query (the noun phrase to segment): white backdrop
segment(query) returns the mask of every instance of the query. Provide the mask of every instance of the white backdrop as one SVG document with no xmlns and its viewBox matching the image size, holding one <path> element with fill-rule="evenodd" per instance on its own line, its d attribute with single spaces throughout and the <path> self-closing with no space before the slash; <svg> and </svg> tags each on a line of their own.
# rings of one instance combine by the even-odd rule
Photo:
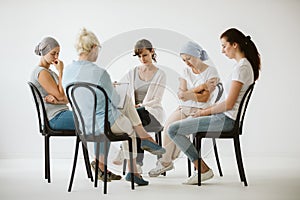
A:
<svg viewBox="0 0 300 200">
<path fill-rule="evenodd" d="M 300 2 L 296 0 L 235 0 L 219 1 L 215 0 L 205 1 L 198 0 L 170 1 L 153 0 L 149 1 L 134 0 L 128 1 L 102 1 L 98 0 L 72 1 L 53 0 L 49 1 L 29 0 L 25 1 L 11 0 L 1 0 L 0 5 L 0 51 L 1 61 L 0 86 L 1 90 L 0 107 L 0 158 L 29 157 L 42 157 L 43 147 L 43 139 L 38 132 L 37 119 L 29 89 L 26 83 L 34 66 L 38 63 L 39 57 L 33 53 L 35 45 L 45 36 L 52 36 L 58 39 L 61 45 L 60 59 L 66 64 L 77 58 L 74 46 L 75 36 L 83 26 L 96 33 L 102 43 L 125 32 L 147 28 L 161 29 L 176 32 L 196 41 L 206 49 L 219 70 L 222 78 L 226 78 L 231 71 L 233 62 L 227 59 L 221 52 L 219 37 L 222 32 L 231 27 L 235 27 L 250 35 L 260 51 L 262 59 L 262 71 L 260 79 L 257 83 L 246 118 L 244 133 L 242 137 L 242 149 L 245 156 L 292 156 L 299 157 L 300 151 L 299 144 L 300 135 L 297 128 L 299 108 L 298 81 L 300 69 L 297 61 L 300 43 L 300 11 Z M 52 139 L 52 156 L 63 157 L 72 155 L 74 143 L 71 139 Z M 165 52 L 158 52 L 158 64 L 176 68 L 183 65 L 179 58 Z M 115 61 L 114 66 L 128 69 L 138 63 L 137 59 L 128 54 Z M 176 105 L 176 99 L 165 98 L 163 102 L 169 114 Z M 222 142 L 221 148 L 221 154 L 230 154 L 232 150 L 231 143 Z M 113 79 L 117 79 L 123 73 L 112 66 L 110 70 Z"/>
</svg>

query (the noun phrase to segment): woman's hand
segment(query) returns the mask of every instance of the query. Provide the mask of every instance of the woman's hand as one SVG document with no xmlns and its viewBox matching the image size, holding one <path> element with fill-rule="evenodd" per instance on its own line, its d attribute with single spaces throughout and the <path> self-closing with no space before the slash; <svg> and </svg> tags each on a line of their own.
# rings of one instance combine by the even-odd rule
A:
<svg viewBox="0 0 300 200">
<path fill-rule="evenodd" d="M 186 101 L 191 100 L 192 96 L 193 98 L 193 93 L 186 91 L 180 90 L 180 88 L 177 94 L 179 99 L 183 101 Z"/>
<path fill-rule="evenodd" d="M 56 67 L 57 71 L 61 72 L 62 70 L 63 72 L 64 64 L 61 60 L 57 59 L 58 60 L 55 60 L 52 64 Z"/>
<path fill-rule="evenodd" d="M 184 91 L 183 90 L 179 90 L 177 93 L 178 98 L 182 100 L 183 100 L 184 96 L 183 92 L 184 94 Z"/>
<path fill-rule="evenodd" d="M 112 82 L 113 87 L 116 88 L 116 86 L 119 84 L 117 83 L 119 82 L 116 81 Z"/>
<path fill-rule="evenodd" d="M 191 113 L 191 116 L 194 118 L 202 116 L 201 115 L 201 110 L 199 110 L 193 113 Z"/>
<path fill-rule="evenodd" d="M 58 100 L 52 95 L 47 95 L 44 99 L 46 103 L 57 104 L 58 102 Z"/>
<path fill-rule="evenodd" d="M 204 109 L 199 109 L 193 113 L 191 113 L 191 116 L 194 118 L 202 116 L 203 116 L 207 115 L 204 113 Z"/>
</svg>

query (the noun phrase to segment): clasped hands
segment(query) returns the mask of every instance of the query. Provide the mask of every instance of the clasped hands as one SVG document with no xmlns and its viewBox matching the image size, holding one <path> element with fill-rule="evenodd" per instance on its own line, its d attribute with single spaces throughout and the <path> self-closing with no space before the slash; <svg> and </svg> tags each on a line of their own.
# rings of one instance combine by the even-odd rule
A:
<svg viewBox="0 0 300 200">
<path fill-rule="evenodd" d="M 194 118 L 202 116 L 204 116 L 204 111 L 203 113 L 204 110 L 200 108 L 195 112 L 190 114 L 190 116 L 192 116 Z"/>
</svg>

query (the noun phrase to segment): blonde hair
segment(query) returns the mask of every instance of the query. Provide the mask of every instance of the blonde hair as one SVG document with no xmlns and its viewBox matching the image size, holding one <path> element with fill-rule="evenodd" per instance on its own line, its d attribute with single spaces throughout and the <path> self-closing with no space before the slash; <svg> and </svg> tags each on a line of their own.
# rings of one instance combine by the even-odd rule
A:
<svg viewBox="0 0 300 200">
<path fill-rule="evenodd" d="M 86 28 L 82 28 L 82 29 L 79 33 L 76 42 L 75 47 L 79 55 L 83 53 L 89 53 L 95 45 L 100 46 L 100 43 L 98 39 L 94 33 L 90 31 L 89 32 Z"/>
</svg>

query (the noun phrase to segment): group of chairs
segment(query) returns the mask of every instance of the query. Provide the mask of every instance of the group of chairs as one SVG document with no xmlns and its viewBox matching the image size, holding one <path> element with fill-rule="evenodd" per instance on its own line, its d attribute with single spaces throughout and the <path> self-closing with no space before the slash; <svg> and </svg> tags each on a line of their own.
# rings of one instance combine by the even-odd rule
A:
<svg viewBox="0 0 300 200">
<path fill-rule="evenodd" d="M 60 137 L 71 136 L 76 137 L 76 141 L 74 158 L 71 176 L 69 184 L 68 191 L 70 192 L 72 188 L 75 172 L 80 142 L 82 143 L 82 150 L 88 178 L 93 182 L 94 181 L 94 186 L 97 187 L 98 177 L 98 167 L 99 160 L 96 158 L 95 180 L 93 180 L 93 176 L 91 171 L 88 151 L 87 146 L 88 142 L 96 143 L 96 153 L 95 157 L 99 158 L 100 143 L 104 144 L 104 184 L 103 191 L 105 195 L 107 192 L 107 182 L 108 178 L 107 170 L 108 142 L 114 142 L 127 141 L 129 145 L 130 164 L 133 165 L 132 150 L 132 140 L 126 133 L 116 136 L 111 130 L 108 118 L 108 109 L 109 99 L 106 92 L 101 86 L 84 82 L 78 82 L 67 85 L 66 93 L 74 114 L 75 130 L 54 130 L 50 127 L 46 112 L 43 98 L 38 90 L 33 83 L 28 82 L 34 99 L 38 116 L 39 126 L 39 130 L 45 141 L 45 178 L 50 184 L 50 137 Z M 246 92 L 242 100 L 238 110 L 237 120 L 232 131 L 224 132 L 198 132 L 194 138 L 193 142 L 199 153 L 199 162 L 202 158 L 201 155 L 201 142 L 203 138 L 212 138 L 214 151 L 220 176 L 223 176 L 219 159 L 216 142 L 216 139 L 233 139 L 237 164 L 241 181 L 247 187 L 247 183 L 243 165 L 239 137 L 242 133 L 243 125 L 246 109 L 254 87 L 254 82 Z M 96 134 L 96 114 L 97 98 L 96 91 L 104 96 L 105 102 L 104 110 L 105 116 L 103 123 L 104 125 L 104 134 Z M 85 95 L 90 95 L 91 99 L 90 106 L 92 110 L 88 113 L 83 113 L 84 111 L 80 102 L 80 98 L 76 98 L 76 92 L 86 90 Z M 152 132 L 156 132 L 155 137 L 159 145 L 162 145 L 161 134 L 163 127 L 160 127 Z M 91 116 L 92 122 L 92 130 L 86 130 L 85 125 L 86 124 L 85 117 L 87 114 Z M 217 88 L 219 91 L 216 100 L 217 102 L 223 94 L 223 85 L 218 83 Z M 134 190 L 134 177 L 131 173 L 131 189 Z M 188 176 L 191 176 L 191 165 L 188 160 Z M 198 173 L 198 185 L 201 186 L 201 173 Z M 126 167 L 126 163 L 124 161 L 123 174 L 125 174 Z M 200 169 L 200 162 L 199 163 L 198 169 Z"/>
</svg>

